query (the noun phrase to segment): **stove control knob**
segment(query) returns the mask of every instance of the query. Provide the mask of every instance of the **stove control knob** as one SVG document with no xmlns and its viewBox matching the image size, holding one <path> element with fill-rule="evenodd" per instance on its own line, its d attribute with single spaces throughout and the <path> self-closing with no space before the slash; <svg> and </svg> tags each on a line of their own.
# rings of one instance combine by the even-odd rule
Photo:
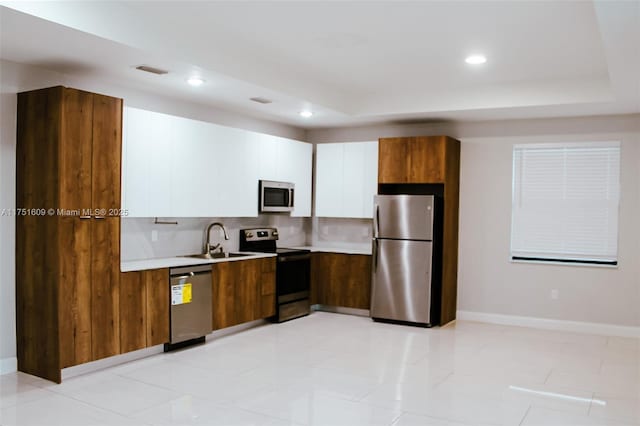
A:
<svg viewBox="0 0 640 426">
<path fill-rule="evenodd" d="M 278 236 L 278 231 L 274 231 L 276 230 L 272 231 L 272 236 Z"/>
<path fill-rule="evenodd" d="M 246 232 L 245 235 L 246 238 L 251 238 L 253 237 L 253 233 L 251 232 Z"/>
</svg>

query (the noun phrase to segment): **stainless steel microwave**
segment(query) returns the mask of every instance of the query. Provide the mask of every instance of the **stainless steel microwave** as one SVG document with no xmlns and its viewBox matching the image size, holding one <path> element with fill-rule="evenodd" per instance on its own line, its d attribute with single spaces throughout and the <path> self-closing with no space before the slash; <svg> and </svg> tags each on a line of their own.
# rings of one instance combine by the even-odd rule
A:
<svg viewBox="0 0 640 426">
<path fill-rule="evenodd" d="M 259 182 L 259 202 L 260 212 L 291 212 L 294 208 L 294 195 L 295 187 L 294 183 L 273 181 L 261 180 Z"/>
</svg>

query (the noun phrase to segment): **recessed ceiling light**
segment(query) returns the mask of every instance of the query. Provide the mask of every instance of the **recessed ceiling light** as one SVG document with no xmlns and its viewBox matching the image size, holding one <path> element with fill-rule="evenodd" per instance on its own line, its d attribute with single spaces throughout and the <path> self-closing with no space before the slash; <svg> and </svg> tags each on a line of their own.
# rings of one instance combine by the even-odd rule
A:
<svg viewBox="0 0 640 426">
<path fill-rule="evenodd" d="M 468 64 L 477 65 L 486 63 L 487 59 L 484 55 L 477 54 L 475 55 L 471 55 L 466 58 L 465 61 Z"/>
<path fill-rule="evenodd" d="M 204 80 L 202 78 L 193 76 L 195 77 L 190 77 L 187 81 L 188 84 L 195 87 L 202 85 L 204 82 Z"/>
<path fill-rule="evenodd" d="M 309 117 L 313 116 L 313 112 L 309 110 L 304 110 L 300 112 L 299 115 L 305 118 L 311 118 Z"/>
</svg>

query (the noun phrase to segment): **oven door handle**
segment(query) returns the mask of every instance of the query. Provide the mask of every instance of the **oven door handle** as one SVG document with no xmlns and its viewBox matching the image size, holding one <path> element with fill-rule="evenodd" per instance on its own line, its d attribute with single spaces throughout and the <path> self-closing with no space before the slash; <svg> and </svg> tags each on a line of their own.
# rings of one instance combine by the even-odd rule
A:
<svg viewBox="0 0 640 426">
<path fill-rule="evenodd" d="M 278 256 L 277 259 L 278 262 L 288 262 L 295 261 L 308 260 L 311 258 L 311 254 L 301 254 L 297 255 L 292 255 Z"/>
<path fill-rule="evenodd" d="M 287 207 L 293 208 L 294 206 L 294 188 L 291 188 L 289 191 L 289 206 Z"/>
</svg>

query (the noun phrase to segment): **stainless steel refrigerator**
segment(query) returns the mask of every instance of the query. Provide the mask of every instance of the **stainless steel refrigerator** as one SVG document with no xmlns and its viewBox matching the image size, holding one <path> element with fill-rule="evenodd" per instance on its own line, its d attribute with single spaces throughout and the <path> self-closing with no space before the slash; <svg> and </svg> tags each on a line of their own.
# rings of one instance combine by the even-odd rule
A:
<svg viewBox="0 0 640 426">
<path fill-rule="evenodd" d="M 432 316 L 432 290 L 434 222 L 435 198 L 431 195 L 377 195 L 374 200 L 372 283 L 371 317 L 375 320 L 389 320 L 414 323 L 425 326 L 433 325 Z"/>
</svg>

